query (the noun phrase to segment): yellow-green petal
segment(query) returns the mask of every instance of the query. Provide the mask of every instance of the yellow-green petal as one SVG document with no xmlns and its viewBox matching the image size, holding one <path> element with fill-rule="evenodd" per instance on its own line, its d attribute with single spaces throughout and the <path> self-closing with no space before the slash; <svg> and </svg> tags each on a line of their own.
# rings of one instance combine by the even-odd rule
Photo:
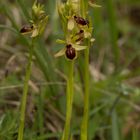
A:
<svg viewBox="0 0 140 140">
<path fill-rule="evenodd" d="M 41 35 L 44 31 L 46 27 L 48 21 L 48 17 L 50 16 L 45 16 L 38 24 L 38 29 L 39 27 L 38 31 L 39 29 L 39 35 Z"/>
<path fill-rule="evenodd" d="M 64 48 L 62 49 L 55 54 L 54 57 L 59 57 L 65 54 L 66 48 Z"/>
<path fill-rule="evenodd" d="M 73 49 L 74 47 L 76 51 L 78 51 L 86 49 L 88 46 L 83 46 L 75 44 L 73 44 Z"/>
<path fill-rule="evenodd" d="M 66 44 L 66 41 L 59 39 L 58 40 L 57 38 L 56 43 L 62 44 Z"/>
<path fill-rule="evenodd" d="M 90 38 L 91 37 L 91 33 L 87 31 L 84 33 L 84 37 L 86 38 Z"/>
<path fill-rule="evenodd" d="M 90 41 L 90 42 L 94 42 L 95 40 L 95 38 L 91 38 Z"/>
<path fill-rule="evenodd" d="M 90 0 L 89 2 L 88 2 L 91 7 L 96 8 L 100 8 L 101 6 L 91 2 Z"/>
<path fill-rule="evenodd" d="M 39 35 L 38 29 L 37 28 L 33 30 L 31 37 L 33 38 Z"/>
<path fill-rule="evenodd" d="M 74 22 L 73 18 L 70 18 L 68 21 L 68 30 L 70 30 L 71 31 L 74 27 Z"/>
</svg>

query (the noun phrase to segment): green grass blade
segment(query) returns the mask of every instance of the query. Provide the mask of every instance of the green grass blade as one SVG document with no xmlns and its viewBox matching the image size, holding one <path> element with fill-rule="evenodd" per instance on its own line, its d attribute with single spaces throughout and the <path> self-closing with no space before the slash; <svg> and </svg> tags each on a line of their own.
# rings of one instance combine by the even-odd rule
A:
<svg viewBox="0 0 140 140">
<path fill-rule="evenodd" d="M 118 45 L 117 46 L 118 33 L 117 24 L 115 12 L 115 7 L 113 1 L 114 0 L 107 0 L 105 1 L 106 5 L 106 8 L 108 13 L 108 17 L 110 29 L 110 35 L 112 46 L 112 53 L 113 51 L 114 60 L 116 67 L 117 68 L 119 64 L 119 59 L 120 55 Z M 117 72 L 117 69 L 116 70 Z"/>
<path fill-rule="evenodd" d="M 22 11 L 22 12 L 29 21 L 31 19 L 28 11 L 27 10 L 27 6 L 25 5 L 25 1 L 21 0 L 17 0 L 18 5 L 19 3 L 20 8 Z"/>
<path fill-rule="evenodd" d="M 132 140 L 138 140 L 138 133 L 137 129 L 133 128 L 135 129 L 133 129 Z"/>
<path fill-rule="evenodd" d="M 120 131 L 119 133 L 119 128 L 118 117 L 116 112 L 115 109 L 112 113 L 112 140 L 121 140 Z"/>
</svg>

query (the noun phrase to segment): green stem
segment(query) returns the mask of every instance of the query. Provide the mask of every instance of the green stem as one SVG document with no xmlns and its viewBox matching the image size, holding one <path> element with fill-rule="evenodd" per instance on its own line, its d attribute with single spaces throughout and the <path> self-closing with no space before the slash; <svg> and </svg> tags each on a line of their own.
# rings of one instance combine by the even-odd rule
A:
<svg viewBox="0 0 140 140">
<path fill-rule="evenodd" d="M 29 78 L 30 80 L 31 70 L 32 59 L 33 51 L 33 38 L 32 41 L 32 45 L 30 47 L 29 57 L 28 64 L 26 70 L 26 72 L 24 84 L 23 92 L 21 104 L 20 121 L 18 133 L 18 139 L 16 140 L 23 140 L 23 133 L 24 129 L 25 117 L 26 104 L 27 100 L 28 86 Z"/>
<path fill-rule="evenodd" d="M 84 68 L 85 66 L 84 71 L 85 71 L 84 80 L 84 109 L 82 122 L 81 127 L 81 140 L 87 140 L 88 138 L 88 133 L 87 135 L 88 130 L 88 126 L 89 110 L 89 48 L 87 48 L 84 53 L 85 53 Z"/>
<path fill-rule="evenodd" d="M 88 41 L 86 43 L 88 44 L 88 48 L 85 50 L 84 55 L 85 53 L 84 64 L 84 106 L 83 117 L 81 127 L 81 140 L 87 140 L 88 138 L 88 127 L 89 111 L 89 51 L 90 45 L 90 41 L 88 38 Z M 87 14 L 88 6 L 88 0 L 81 0 L 81 6 L 80 4 L 81 10 L 81 14 L 83 18 L 86 18 Z"/>
<path fill-rule="evenodd" d="M 80 4 L 81 14 L 83 18 L 86 18 L 88 6 L 88 0 L 80 0 Z"/>
<path fill-rule="evenodd" d="M 67 82 L 67 98 L 66 113 L 66 119 L 64 131 L 62 137 L 62 139 L 60 140 L 69 140 L 70 134 L 70 127 L 72 126 L 70 126 L 72 114 L 72 110 L 73 98 L 73 71 L 74 71 L 73 69 L 74 65 L 74 61 L 70 61 L 69 64 L 69 70 Z"/>
</svg>

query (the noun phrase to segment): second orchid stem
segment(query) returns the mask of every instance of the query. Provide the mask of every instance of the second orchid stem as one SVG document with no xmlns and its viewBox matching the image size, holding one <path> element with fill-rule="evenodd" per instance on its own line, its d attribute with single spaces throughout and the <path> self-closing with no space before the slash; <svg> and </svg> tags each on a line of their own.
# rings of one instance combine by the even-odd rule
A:
<svg viewBox="0 0 140 140">
<path fill-rule="evenodd" d="M 66 99 L 67 98 L 66 102 L 67 100 L 66 109 L 66 119 L 64 131 L 62 136 L 62 140 L 69 140 L 70 134 L 70 130 L 71 126 L 70 123 L 71 125 L 72 112 L 73 98 L 73 76 L 74 66 L 74 62 L 73 60 L 68 62 L 69 64 L 69 69 L 67 83 L 67 93 L 66 97 L 67 95 Z"/>
<path fill-rule="evenodd" d="M 84 55 L 85 53 L 84 62 L 84 106 L 83 117 L 81 126 L 81 130 L 80 139 L 83 140 L 88 140 L 88 127 L 89 111 L 89 53 L 90 43 L 90 39 L 89 39 L 86 41 L 85 42 L 88 46 L 89 47 L 85 50 Z M 87 16 L 88 5 L 88 1 L 86 0 L 80 0 L 81 4 L 80 6 L 81 10 L 81 14 L 83 18 L 86 18 Z"/>
<path fill-rule="evenodd" d="M 88 133 L 87 135 L 88 131 L 88 126 L 89 110 L 89 48 L 87 48 L 84 53 L 85 53 L 84 64 L 85 64 L 84 67 L 85 67 L 84 70 L 85 73 L 84 78 L 84 110 L 82 122 L 81 127 L 81 140 L 87 140 L 88 138 Z"/>
</svg>

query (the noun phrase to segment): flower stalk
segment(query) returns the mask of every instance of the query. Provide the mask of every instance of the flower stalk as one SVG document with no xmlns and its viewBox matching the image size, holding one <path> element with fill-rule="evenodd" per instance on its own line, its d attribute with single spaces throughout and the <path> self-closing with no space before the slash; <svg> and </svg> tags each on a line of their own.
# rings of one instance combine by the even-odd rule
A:
<svg viewBox="0 0 140 140">
<path fill-rule="evenodd" d="M 91 46 L 91 43 L 96 39 L 92 38 L 92 25 L 91 21 L 89 22 L 88 23 L 88 27 L 87 31 L 89 31 L 87 35 L 88 35 L 87 38 L 85 34 L 85 36 L 86 40 L 84 42 L 87 47 L 84 51 L 84 106 L 83 117 L 81 125 L 81 132 L 80 136 L 81 140 L 88 140 L 88 128 L 89 112 L 89 95 L 90 97 L 89 88 L 89 79 L 90 81 L 89 76 L 89 50 Z M 87 14 L 88 12 L 88 7 L 90 6 L 94 8 L 98 7 L 102 7 L 101 6 L 96 4 L 91 1 L 85 0 L 80 0 L 80 2 L 81 16 L 85 19 L 87 16 L 89 20 L 89 18 Z"/>
<path fill-rule="evenodd" d="M 88 38 L 87 41 L 84 42 L 86 43 L 88 47 L 84 50 L 84 75 L 85 73 L 84 78 L 84 108 L 82 121 L 81 126 L 81 134 L 80 136 L 81 140 L 88 140 L 88 127 L 89 111 L 89 54 L 90 42 L 90 38 Z M 88 4 L 87 0 L 81 0 L 80 7 L 81 5 L 81 14 L 83 17 L 84 18 L 85 18 L 87 14 L 87 10 Z"/>
<path fill-rule="evenodd" d="M 23 94 L 21 104 L 20 120 L 20 123 L 18 133 L 18 140 L 23 140 L 23 134 L 25 121 L 25 117 L 26 105 L 27 100 L 28 86 L 29 81 L 31 73 L 32 58 L 33 54 L 33 45 L 34 39 L 32 39 L 32 44 L 31 44 L 29 53 L 28 64 L 26 69 L 25 82 L 24 80 Z"/>
<path fill-rule="evenodd" d="M 69 69 L 67 83 L 67 92 L 66 103 L 67 101 L 66 108 L 67 108 L 66 111 L 66 120 L 64 130 L 62 137 L 62 139 L 60 140 L 69 140 L 70 135 L 70 131 L 71 125 L 70 126 L 71 122 L 72 113 L 73 97 L 73 93 L 74 95 L 73 90 L 73 78 L 74 64 L 74 60 L 67 62 L 69 63 L 68 66 L 69 64 Z"/>
<path fill-rule="evenodd" d="M 85 66 L 84 71 L 85 75 L 84 76 L 84 106 L 83 117 L 81 127 L 81 140 L 87 140 L 88 138 L 88 127 L 89 111 L 89 48 L 87 48 L 84 52 L 85 56 L 84 61 L 84 68 Z"/>
</svg>

